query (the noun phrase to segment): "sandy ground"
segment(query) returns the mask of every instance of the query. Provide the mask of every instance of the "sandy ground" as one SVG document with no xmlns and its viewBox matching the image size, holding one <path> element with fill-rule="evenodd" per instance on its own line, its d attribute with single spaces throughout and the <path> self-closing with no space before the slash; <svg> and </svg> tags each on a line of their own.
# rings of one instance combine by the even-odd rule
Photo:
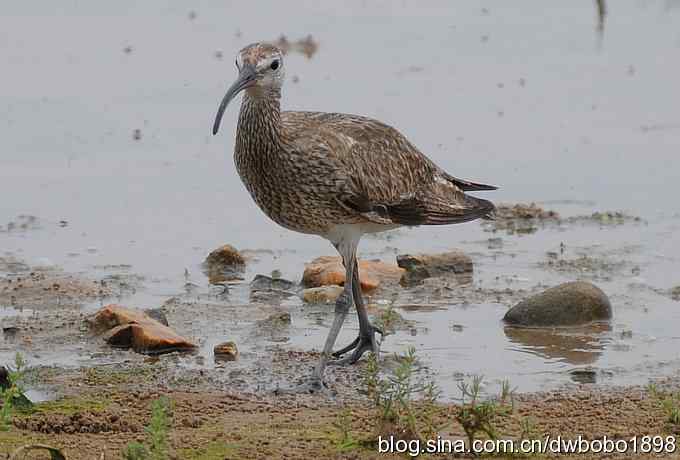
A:
<svg viewBox="0 0 680 460">
<path fill-rule="evenodd" d="M 151 401 L 164 394 L 172 401 L 172 426 L 169 432 L 170 458 L 184 459 L 404 458 L 404 455 L 378 453 L 375 441 L 378 430 L 376 409 L 355 389 L 357 382 L 349 382 L 351 396 L 282 396 L 202 389 L 200 374 L 189 381 L 166 383 L 153 363 L 125 369 L 93 368 L 75 372 L 45 369 L 32 376 L 67 389 L 71 394 L 55 401 L 38 404 L 34 413 L 16 415 L 12 431 L 0 433 L 0 453 L 5 454 L 26 443 L 43 443 L 60 447 L 69 459 L 121 458 L 121 451 L 128 442 L 145 441 L 144 426 L 149 423 Z M 672 434 L 673 428 L 668 426 L 657 399 L 642 388 L 595 390 L 585 387 L 577 391 L 515 396 L 514 411 L 493 420 L 501 437 L 519 439 L 522 432 L 522 419 L 531 418 L 533 425 L 531 436 L 541 438 L 548 435 L 576 438 L 579 434 L 595 440 L 605 435 L 611 438 L 628 439 L 635 436 Z M 436 408 L 434 418 L 442 436 L 448 439 L 462 439 L 465 433 L 454 418 L 460 408 L 456 405 L 441 405 Z M 341 434 L 338 422 L 341 411 L 351 410 L 348 425 L 356 445 L 346 449 L 340 448 Z M 601 455 L 576 455 L 572 458 L 603 458 Z M 652 456 L 629 453 L 628 457 L 643 458 Z"/>
</svg>

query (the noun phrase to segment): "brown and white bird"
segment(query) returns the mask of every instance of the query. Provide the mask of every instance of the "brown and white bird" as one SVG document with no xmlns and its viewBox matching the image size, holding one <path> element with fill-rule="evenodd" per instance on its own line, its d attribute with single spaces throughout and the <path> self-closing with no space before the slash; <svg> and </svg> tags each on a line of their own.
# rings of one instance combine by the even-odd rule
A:
<svg viewBox="0 0 680 460">
<path fill-rule="evenodd" d="M 318 235 L 330 241 L 341 255 L 346 271 L 344 291 L 335 304 L 335 316 L 319 362 L 313 373 L 310 389 L 322 388 L 324 370 L 330 359 L 352 352 L 337 363 L 354 363 L 368 350 L 378 355 L 379 347 L 375 335 L 379 331 L 369 320 L 363 301 L 358 275 L 356 250 L 362 235 L 407 226 L 452 224 L 493 217 L 494 206 L 491 202 L 466 195 L 465 191 L 495 190 L 494 186 L 458 179 L 439 168 L 395 129 L 374 119 L 349 114 L 296 111 L 281 111 L 280 103 L 284 74 L 283 52 L 271 44 L 255 43 L 243 48 L 236 57 L 238 78 L 228 90 L 219 107 L 213 127 L 213 134 L 217 134 L 225 108 L 236 95 L 244 91 L 238 122 L 234 155 L 237 171 L 251 196 L 266 215 L 285 228 L 299 232 Z M 333 346 L 352 303 L 356 307 L 360 329 L 358 337 L 349 345 L 333 353 Z"/>
</svg>

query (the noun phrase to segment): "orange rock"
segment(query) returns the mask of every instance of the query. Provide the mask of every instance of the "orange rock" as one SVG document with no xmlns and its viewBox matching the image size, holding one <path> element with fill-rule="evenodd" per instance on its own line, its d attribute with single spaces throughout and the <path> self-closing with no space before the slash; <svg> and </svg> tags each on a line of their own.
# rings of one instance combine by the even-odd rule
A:
<svg viewBox="0 0 680 460">
<path fill-rule="evenodd" d="M 315 259 L 306 265 L 302 282 L 306 288 L 330 285 L 338 285 L 343 286 L 345 282 L 345 269 L 339 256 L 323 256 Z M 388 279 L 398 281 L 405 270 L 396 265 L 374 260 L 359 260 L 359 276 L 362 290 L 369 291 L 378 287 L 381 281 Z"/>
<path fill-rule="evenodd" d="M 227 281 L 242 279 L 242 275 L 245 270 L 246 263 L 245 259 L 236 248 L 228 244 L 226 244 L 210 252 L 203 264 L 204 271 L 209 278 L 210 284 L 218 284 Z"/>
<path fill-rule="evenodd" d="M 228 342 L 220 343 L 214 347 L 214 352 L 215 360 L 220 360 L 233 361 L 237 359 L 239 355 L 239 351 L 234 341 L 229 341 Z"/>
<path fill-rule="evenodd" d="M 194 349 L 196 345 L 178 334 L 170 328 L 151 318 L 141 311 L 126 308 L 115 304 L 111 304 L 104 307 L 88 319 L 93 329 L 98 332 L 106 331 L 105 340 L 113 346 L 127 348 L 131 348 L 138 353 L 161 353 L 173 351 Z"/>
</svg>

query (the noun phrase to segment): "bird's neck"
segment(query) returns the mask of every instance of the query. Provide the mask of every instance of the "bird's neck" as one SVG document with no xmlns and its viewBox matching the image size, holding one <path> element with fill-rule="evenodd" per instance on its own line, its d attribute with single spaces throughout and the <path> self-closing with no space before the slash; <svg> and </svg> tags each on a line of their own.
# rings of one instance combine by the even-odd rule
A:
<svg viewBox="0 0 680 460">
<path fill-rule="evenodd" d="M 280 149 L 281 132 L 280 90 L 274 90 L 265 94 L 258 93 L 247 90 L 244 95 L 239 115 L 236 144 L 238 150 L 258 155 L 274 154 Z"/>
</svg>

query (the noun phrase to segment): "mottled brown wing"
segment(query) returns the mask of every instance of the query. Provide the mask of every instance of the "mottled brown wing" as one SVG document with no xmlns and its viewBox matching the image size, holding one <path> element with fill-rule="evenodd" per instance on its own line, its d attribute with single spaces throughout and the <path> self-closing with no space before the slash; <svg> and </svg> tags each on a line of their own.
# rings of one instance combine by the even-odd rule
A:
<svg viewBox="0 0 680 460">
<path fill-rule="evenodd" d="M 377 223 L 408 225 L 433 225 L 463 222 L 491 215 L 494 208 L 490 202 L 465 195 L 462 190 L 492 190 L 496 187 L 458 179 L 444 172 L 418 150 L 402 135 L 395 129 L 376 120 L 359 116 L 330 113 L 306 112 L 283 112 L 283 120 L 291 132 L 297 132 L 301 141 L 322 146 L 338 163 L 340 173 L 344 176 L 338 180 L 343 186 L 337 197 L 343 204 Z M 316 135 L 310 135 L 309 125 L 314 125 Z"/>
</svg>

